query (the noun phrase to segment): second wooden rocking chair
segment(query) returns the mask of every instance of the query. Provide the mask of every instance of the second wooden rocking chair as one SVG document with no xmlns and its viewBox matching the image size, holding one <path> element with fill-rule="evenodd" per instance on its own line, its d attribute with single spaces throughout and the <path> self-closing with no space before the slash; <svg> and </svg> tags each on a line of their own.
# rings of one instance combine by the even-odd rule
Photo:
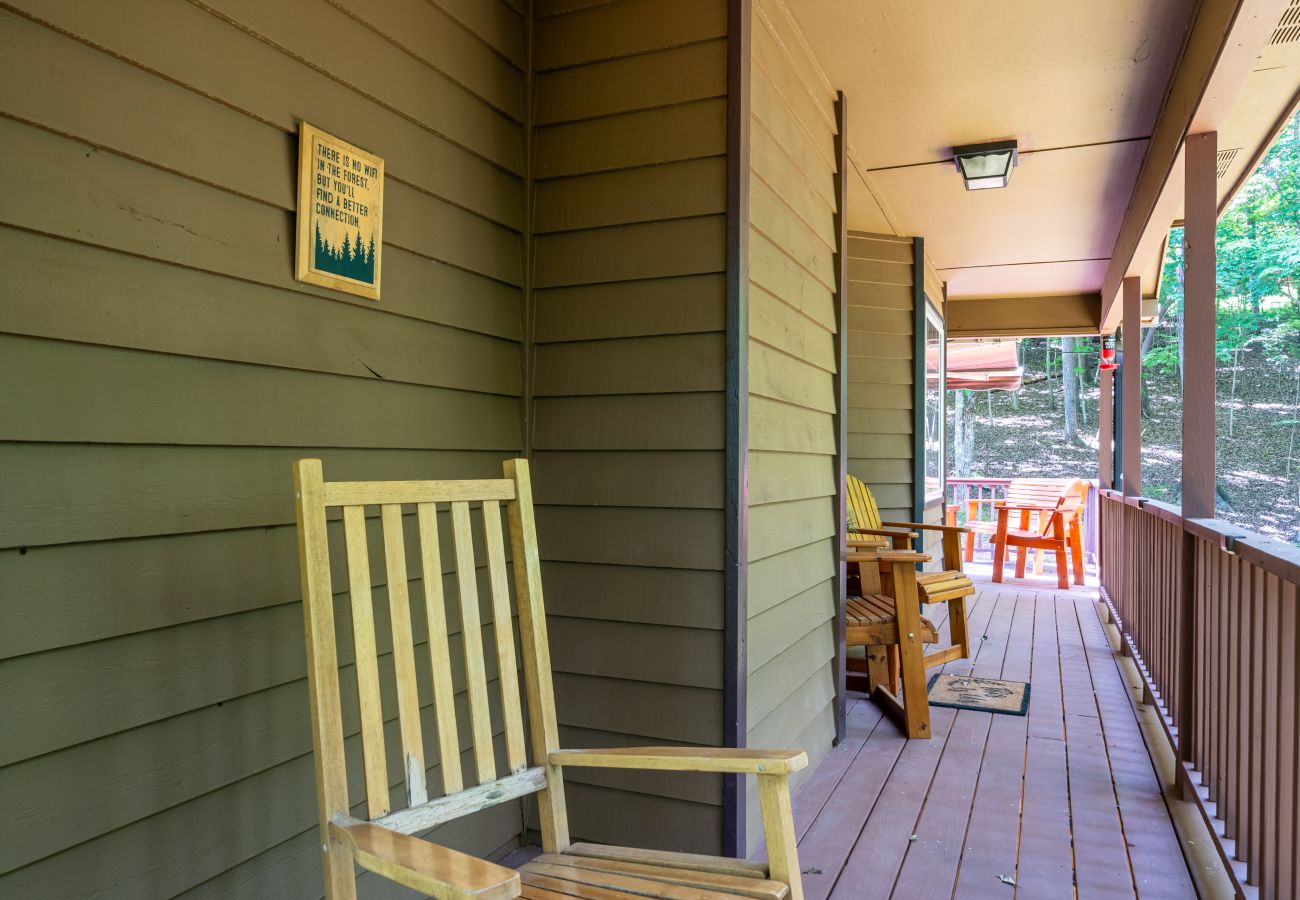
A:
<svg viewBox="0 0 1300 900">
<path fill-rule="evenodd" d="M 856 662 L 865 670 L 868 692 L 897 722 L 909 739 L 931 737 L 928 695 L 925 676 L 926 658 L 921 645 L 938 641 L 935 626 L 920 613 L 916 577 L 916 565 L 929 560 L 928 556 L 910 551 L 886 549 L 852 550 L 846 556 L 848 563 L 870 563 L 890 572 L 893 594 L 871 593 L 847 598 L 845 613 L 845 642 L 848 647 L 861 646 L 865 648 L 865 661 L 849 659 L 850 671 L 856 671 Z M 902 698 L 895 692 L 901 677 Z"/>
<path fill-rule="evenodd" d="M 925 658 L 927 668 L 941 665 L 949 661 L 970 656 L 969 636 L 967 631 L 965 598 L 977 592 L 973 583 L 963 570 L 961 540 L 967 529 L 959 526 L 906 522 L 882 521 L 874 495 L 861 480 L 850 474 L 846 479 L 847 508 L 850 512 L 847 542 L 850 550 L 869 550 L 891 545 L 895 550 L 910 550 L 922 531 L 936 531 L 942 534 L 942 571 L 919 573 L 915 578 L 920 603 L 947 603 L 951 646 L 928 653 Z M 880 593 L 897 597 L 888 566 L 880 568 Z"/>
</svg>

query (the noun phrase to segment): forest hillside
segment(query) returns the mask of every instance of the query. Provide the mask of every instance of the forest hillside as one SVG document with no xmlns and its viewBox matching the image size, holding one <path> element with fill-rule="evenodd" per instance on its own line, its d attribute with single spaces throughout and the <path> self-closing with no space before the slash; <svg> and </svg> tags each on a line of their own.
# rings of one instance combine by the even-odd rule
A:
<svg viewBox="0 0 1300 900">
<path fill-rule="evenodd" d="M 1033 339 L 1020 342 L 1026 380 L 1020 391 L 950 392 L 948 407 L 948 477 L 1079 477 L 1094 479 L 1097 475 L 1097 341 L 1079 339 L 1075 358 L 1080 384 L 1076 406 L 1077 438 L 1066 437 L 1062 369 L 1061 339 Z M 1251 348 L 1238 353 L 1239 365 L 1218 368 L 1218 517 L 1280 539 L 1300 543 L 1300 442 L 1296 433 L 1296 358 L 1288 370 L 1270 361 L 1263 350 Z M 1147 409 L 1143 416 L 1144 495 L 1175 503 L 1179 500 L 1181 429 L 1179 373 L 1155 368 L 1145 380 Z M 964 461 L 957 446 L 963 430 L 969 437 L 972 447 Z M 957 427 L 959 413 L 965 426 Z"/>
</svg>

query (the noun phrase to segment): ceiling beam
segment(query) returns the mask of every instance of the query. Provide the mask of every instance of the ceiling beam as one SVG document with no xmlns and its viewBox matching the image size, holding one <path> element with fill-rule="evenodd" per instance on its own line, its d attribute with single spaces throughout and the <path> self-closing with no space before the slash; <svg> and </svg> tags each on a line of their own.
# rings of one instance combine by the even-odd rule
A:
<svg viewBox="0 0 1300 900">
<path fill-rule="evenodd" d="M 1287 0 L 1202 0 L 1173 74 L 1111 256 L 1101 291 L 1101 330 L 1106 333 L 1113 332 L 1121 316 L 1119 296 L 1124 277 L 1138 277 L 1159 246 L 1183 202 L 1183 141 L 1188 134 L 1218 129 L 1225 122 L 1285 6 Z"/>
<path fill-rule="evenodd" d="M 1067 295 L 986 299 L 950 299 L 945 305 L 946 332 L 950 338 L 967 337 L 1019 337 L 1073 335 L 1094 335 L 1098 333 L 1099 294 L 1093 293 Z"/>
</svg>

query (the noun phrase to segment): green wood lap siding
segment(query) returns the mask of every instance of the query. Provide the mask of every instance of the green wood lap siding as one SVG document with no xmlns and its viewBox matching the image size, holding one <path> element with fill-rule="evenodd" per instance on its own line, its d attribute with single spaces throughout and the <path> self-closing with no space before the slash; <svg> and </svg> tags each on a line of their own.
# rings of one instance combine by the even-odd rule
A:
<svg viewBox="0 0 1300 900">
<path fill-rule="evenodd" d="M 14 172 L 0 195 L 0 254 L 7 261 L 0 338 L 0 414 L 0 605 L 10 626 L 0 632 L 0 720 L 24 725 L 0 734 L 0 789 L 9 813 L 0 830 L 0 894 L 19 896 L 318 896 L 320 869 L 289 463 L 320 455 L 330 480 L 494 476 L 504 457 L 532 454 L 562 742 L 572 746 L 722 742 L 727 68 L 727 0 L 537 0 L 533 23 L 518 0 L 206 0 L 133 0 L 119 5 L 16 0 L 0 12 L 0 143 Z M 815 766 L 834 737 L 835 327 L 834 96 L 780 4 L 756 0 L 752 28 L 749 197 L 747 739 L 751 746 L 806 748 Z M 849 467 L 872 483 L 890 513 L 910 491 L 910 357 L 890 348 L 910 341 L 910 242 L 892 239 L 876 253 L 849 253 Z M 377 304 L 293 281 L 297 126 L 305 119 L 386 159 L 384 297 Z M 574 838 L 717 853 L 723 835 L 721 779 L 711 776 L 574 769 L 566 779 Z M 489 857 L 511 849 L 525 824 L 515 803 L 437 829 L 435 840 Z M 352 798 L 363 799 L 346 596 L 336 596 Z M 372 564 L 385 691 L 392 692 L 383 565 Z M 427 688 L 419 562 L 410 557 L 418 668 Z M 387 720 L 390 779 L 401 776 L 396 719 Z M 748 796 L 749 846 L 761 839 L 757 796 Z M 363 896 L 410 896 L 364 875 Z M 450 547 L 438 576 L 453 599 Z"/>
<path fill-rule="evenodd" d="M 867 482 L 876 497 L 884 519 L 899 521 L 913 521 L 914 349 L 913 241 L 909 238 L 850 232 L 848 251 L 848 463 L 849 472 Z M 926 532 L 921 546 L 935 558 L 926 568 L 940 567 L 941 535 L 937 532 Z M 943 313 L 942 287 L 932 267 L 926 265 L 926 289 Z M 925 507 L 924 522 L 941 525 L 944 511 L 940 503 Z"/>
<path fill-rule="evenodd" d="M 568 746 L 720 743 L 722 732 L 723 379 L 725 252 L 726 0 L 625 1 L 611 4 L 538 3 L 535 38 L 534 285 L 529 321 L 535 347 L 529 420 L 539 524 L 562 743 Z M 707 852 L 720 851 L 721 780 L 711 776 L 574 769 L 566 773 L 572 834 L 577 839 Z"/>
<path fill-rule="evenodd" d="M 912 515 L 913 453 L 912 449 L 913 419 L 913 248 L 911 239 L 849 232 L 848 255 L 848 444 L 848 470 L 871 487 L 885 519 L 911 521 Z"/>
<path fill-rule="evenodd" d="M 747 691 L 747 742 L 752 747 L 804 747 L 813 765 L 792 780 L 797 784 L 829 750 L 834 734 L 833 618 L 835 607 L 834 344 L 835 234 L 834 98 L 814 61 L 802 52 L 795 27 L 779 4 L 755 2 L 752 32 L 750 153 L 749 380 L 750 398 Z M 751 849 L 763 838 L 756 791 L 751 784 L 746 805 L 746 840 Z"/>
<path fill-rule="evenodd" d="M 331 479 L 492 476 L 520 448 L 524 48 L 525 20 L 503 2 L 400 0 L 383 4 L 220 0 L 202 7 L 172 0 L 77 5 L 21 0 L 0 14 L 0 143 L 21 175 L 0 191 L 0 248 L 7 265 L 0 315 L 0 465 L 0 576 L 7 627 L 0 637 L 0 719 L 25 724 L 0 736 L 0 790 L 8 811 L 0 833 L 0 893 L 9 896 L 313 896 L 321 885 L 289 462 L 319 454 Z M 378 304 L 292 281 L 297 125 L 304 118 L 386 158 L 385 283 Z M 517 804 L 438 829 L 436 840 L 485 855 L 513 846 L 521 827 Z M 348 614 L 338 609 L 345 709 L 353 690 Z M 353 801 L 362 798 L 355 717 L 346 717 Z M 649 658 L 586 661 L 630 676 L 654 665 Z M 382 653 L 388 653 L 383 567 L 374 565 Z M 366 896 L 401 894 L 363 876 Z M 416 641 L 423 642 L 416 584 Z"/>
</svg>

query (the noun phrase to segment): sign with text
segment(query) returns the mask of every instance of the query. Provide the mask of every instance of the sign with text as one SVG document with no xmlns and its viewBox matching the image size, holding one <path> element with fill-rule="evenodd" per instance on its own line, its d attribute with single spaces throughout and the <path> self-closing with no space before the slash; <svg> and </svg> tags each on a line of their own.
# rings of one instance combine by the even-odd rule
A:
<svg viewBox="0 0 1300 900">
<path fill-rule="evenodd" d="M 300 128 L 296 279 L 372 299 L 379 299 L 382 249 L 382 201 L 384 170 L 383 160 L 303 122 Z"/>
</svg>

